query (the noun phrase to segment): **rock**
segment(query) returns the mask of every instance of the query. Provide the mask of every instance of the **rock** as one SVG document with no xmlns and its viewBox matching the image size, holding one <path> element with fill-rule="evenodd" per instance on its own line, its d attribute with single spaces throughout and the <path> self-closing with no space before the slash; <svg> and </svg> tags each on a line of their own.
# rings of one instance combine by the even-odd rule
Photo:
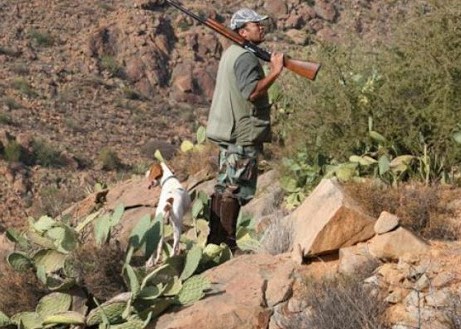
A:
<svg viewBox="0 0 461 329">
<path fill-rule="evenodd" d="M 287 297 L 293 280 L 290 276 L 290 272 L 295 266 L 287 257 L 275 257 L 265 254 L 257 255 L 242 255 L 204 273 L 212 282 L 219 284 L 221 293 L 216 293 L 189 306 L 160 316 L 155 324 L 148 325 L 146 329 L 188 329 L 192 327 L 204 329 L 241 329 L 268 328 L 270 318 L 272 311 L 268 304 L 275 304 Z"/>
<path fill-rule="evenodd" d="M 398 217 L 392 214 L 385 211 L 383 211 L 380 215 L 374 226 L 374 230 L 376 234 L 383 234 L 391 231 L 397 227 L 398 227 L 400 221 Z"/>
<path fill-rule="evenodd" d="M 295 29 L 291 29 L 287 31 L 286 34 L 290 39 L 292 42 L 298 45 L 303 45 L 307 44 L 308 40 L 308 34 L 304 31 Z"/>
<path fill-rule="evenodd" d="M 428 251 L 429 244 L 406 229 L 400 227 L 396 230 L 380 235 L 378 235 L 369 241 L 368 245 L 371 254 L 380 259 L 397 260 L 405 254 L 416 255 L 422 254 Z"/>
<path fill-rule="evenodd" d="M 363 212 L 361 208 L 354 200 L 347 196 L 338 181 L 333 179 L 324 179 L 314 190 L 309 196 L 292 214 L 293 226 L 295 234 L 293 244 L 301 246 L 304 256 L 309 256 L 327 253 L 335 251 L 345 247 L 351 246 L 359 242 L 369 240 L 374 234 L 373 227 L 375 220 Z"/>
<path fill-rule="evenodd" d="M 369 253 L 366 247 L 366 244 L 357 244 L 359 245 L 349 247 L 341 248 L 339 251 L 339 266 L 338 271 L 343 274 L 348 275 L 355 275 L 360 273 L 367 269 L 369 263 L 374 261 L 377 265 L 377 260 Z"/>
<path fill-rule="evenodd" d="M 317 15 L 318 16 L 327 21 L 332 22 L 334 21 L 337 15 L 337 13 L 333 3 L 330 3 L 325 0 L 316 0 L 314 8 Z"/>
<path fill-rule="evenodd" d="M 272 18 L 277 19 L 287 14 L 288 12 L 288 7 L 285 1 L 281 0 L 266 0 L 264 4 L 264 8 L 270 15 Z"/>
</svg>

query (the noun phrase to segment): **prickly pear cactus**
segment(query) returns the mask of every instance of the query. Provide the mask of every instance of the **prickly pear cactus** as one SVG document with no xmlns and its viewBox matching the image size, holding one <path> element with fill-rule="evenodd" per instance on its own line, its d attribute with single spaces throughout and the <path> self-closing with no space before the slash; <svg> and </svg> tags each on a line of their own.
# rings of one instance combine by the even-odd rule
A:
<svg viewBox="0 0 461 329">
<path fill-rule="evenodd" d="M 133 320 L 120 324 L 111 326 L 111 329 L 141 329 L 145 327 L 145 323 L 143 321 L 139 320 Z"/>
<path fill-rule="evenodd" d="M 11 322 L 19 328 L 30 329 L 41 329 L 42 327 L 42 322 L 43 320 L 38 313 L 34 312 L 20 312 L 22 313 L 18 313 L 11 317 Z"/>
<path fill-rule="evenodd" d="M 122 314 L 126 307 L 127 303 L 126 301 L 119 301 L 113 302 L 109 301 L 102 304 L 98 307 L 92 310 L 88 315 L 86 320 L 87 326 L 91 326 L 96 325 L 103 322 L 104 315 L 106 317 L 110 324 L 116 324 L 122 322 Z"/>
<path fill-rule="evenodd" d="M 33 267 L 33 265 L 32 261 L 25 253 L 19 252 L 12 252 L 12 253 L 8 255 L 7 260 L 8 264 L 16 271 L 21 272 L 27 271 L 26 270 Z"/>
<path fill-rule="evenodd" d="M 191 250 L 187 253 L 183 271 L 182 272 L 180 278 L 181 280 L 185 280 L 192 276 L 193 274 L 196 270 L 199 264 L 202 257 L 202 249 L 200 246 L 194 245 Z"/>
<path fill-rule="evenodd" d="M 85 317 L 83 314 L 73 311 L 68 311 L 59 313 L 51 315 L 50 315 L 44 318 L 43 325 L 56 325 L 60 324 L 75 325 L 84 325 L 85 323 Z"/>
<path fill-rule="evenodd" d="M 58 270 L 63 268 L 65 260 L 67 255 L 52 249 L 42 249 L 34 255 L 33 259 L 37 267 L 42 265 L 44 268 L 46 273 L 50 273 Z"/>
<path fill-rule="evenodd" d="M 41 298 L 36 307 L 36 311 L 43 319 L 51 315 L 58 313 L 67 311 L 70 309 L 72 302 L 72 296 L 68 294 L 58 292 L 54 292 L 45 296 Z"/>
<path fill-rule="evenodd" d="M 204 291 L 211 288 L 211 284 L 207 278 L 197 275 L 190 278 L 184 282 L 182 288 L 179 293 L 176 297 L 176 303 L 182 305 L 190 305 L 204 297 L 205 295 Z"/>
<path fill-rule="evenodd" d="M 10 324 L 11 324 L 11 320 L 10 319 L 7 315 L 0 311 L 0 327 L 5 327 Z"/>
</svg>

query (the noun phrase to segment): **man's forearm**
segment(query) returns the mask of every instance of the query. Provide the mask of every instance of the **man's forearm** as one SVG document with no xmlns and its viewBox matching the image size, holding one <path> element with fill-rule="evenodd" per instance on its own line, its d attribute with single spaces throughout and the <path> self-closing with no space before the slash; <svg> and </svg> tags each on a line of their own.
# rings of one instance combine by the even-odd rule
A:
<svg viewBox="0 0 461 329">
<path fill-rule="evenodd" d="M 250 101 L 254 101 L 265 94 L 272 84 L 273 84 L 280 74 L 280 72 L 275 72 L 271 71 L 267 76 L 262 79 L 258 81 L 254 90 L 250 95 L 249 98 Z"/>
</svg>

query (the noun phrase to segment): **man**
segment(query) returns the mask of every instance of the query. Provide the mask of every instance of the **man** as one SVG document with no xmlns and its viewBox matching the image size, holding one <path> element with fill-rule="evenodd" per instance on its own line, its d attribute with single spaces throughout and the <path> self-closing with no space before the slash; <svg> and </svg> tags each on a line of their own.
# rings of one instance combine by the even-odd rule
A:
<svg viewBox="0 0 461 329">
<path fill-rule="evenodd" d="M 220 170 L 218 175 L 214 193 L 211 197 L 210 233 L 208 242 L 218 244 L 225 241 L 233 250 L 236 246 L 235 240 L 236 224 L 240 207 L 250 201 L 255 194 L 257 177 L 257 158 L 263 147 L 263 143 L 271 141 L 270 105 L 267 91 L 281 73 L 284 67 L 283 54 L 279 53 L 272 53 L 268 72 L 266 76 L 259 60 L 252 52 L 237 45 L 231 45 L 223 54 L 219 64 L 215 89 L 209 115 L 207 129 L 207 138 L 220 145 L 219 164 Z M 264 26 L 260 23 L 269 17 L 260 15 L 253 10 L 244 8 L 235 12 L 231 19 L 230 28 L 239 34 L 246 40 L 256 45 L 264 41 L 265 34 Z"/>
</svg>

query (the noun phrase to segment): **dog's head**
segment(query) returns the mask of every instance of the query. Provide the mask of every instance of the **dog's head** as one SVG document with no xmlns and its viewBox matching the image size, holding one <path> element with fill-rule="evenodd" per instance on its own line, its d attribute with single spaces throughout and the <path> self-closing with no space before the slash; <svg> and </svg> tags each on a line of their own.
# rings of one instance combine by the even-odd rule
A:
<svg viewBox="0 0 461 329">
<path fill-rule="evenodd" d="M 148 188 L 150 189 L 159 185 L 161 179 L 163 175 L 163 169 L 160 163 L 154 163 L 149 169 L 146 173 L 146 176 L 149 182 L 149 184 Z"/>
</svg>

